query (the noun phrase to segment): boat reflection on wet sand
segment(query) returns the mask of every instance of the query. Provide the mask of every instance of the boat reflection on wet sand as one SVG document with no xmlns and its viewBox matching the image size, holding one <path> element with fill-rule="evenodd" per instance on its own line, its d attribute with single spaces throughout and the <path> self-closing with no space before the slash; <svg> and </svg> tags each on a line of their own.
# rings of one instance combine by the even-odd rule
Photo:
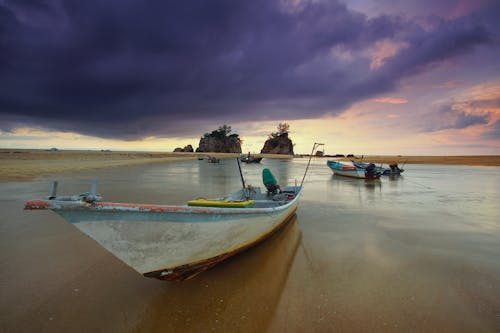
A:
<svg viewBox="0 0 500 333">
<path fill-rule="evenodd" d="M 166 332 L 208 332 L 212 331 L 231 332 L 264 332 L 274 317 L 274 313 L 287 280 L 288 274 L 301 240 L 302 235 L 297 223 L 297 218 L 295 215 L 283 229 L 259 245 L 230 259 L 199 276 L 195 279 L 176 284 L 167 284 L 163 290 L 149 305 L 139 330 L 147 332 L 159 329 Z"/>
</svg>

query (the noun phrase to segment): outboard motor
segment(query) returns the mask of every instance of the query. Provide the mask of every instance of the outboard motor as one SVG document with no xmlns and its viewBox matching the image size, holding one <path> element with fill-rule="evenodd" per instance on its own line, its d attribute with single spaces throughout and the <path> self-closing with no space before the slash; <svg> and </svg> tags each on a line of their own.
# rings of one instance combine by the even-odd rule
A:
<svg viewBox="0 0 500 333">
<path fill-rule="evenodd" d="M 399 168 L 397 163 L 391 163 L 389 166 L 391 170 L 391 173 L 394 174 L 399 174 L 401 171 L 401 169 Z"/>
<path fill-rule="evenodd" d="M 268 168 L 264 168 L 262 172 L 263 182 L 267 190 L 268 195 L 269 194 L 273 194 L 280 193 L 280 188 L 275 177 L 274 176 Z"/>
<path fill-rule="evenodd" d="M 365 178 L 368 179 L 374 179 L 379 177 L 377 177 L 378 175 L 376 171 L 376 167 L 375 164 L 371 163 L 365 168 Z"/>
</svg>

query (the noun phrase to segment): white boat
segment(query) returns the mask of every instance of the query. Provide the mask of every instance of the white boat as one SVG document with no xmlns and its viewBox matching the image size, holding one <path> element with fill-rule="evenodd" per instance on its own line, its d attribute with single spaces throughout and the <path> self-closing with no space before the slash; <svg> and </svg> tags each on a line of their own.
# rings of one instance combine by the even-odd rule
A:
<svg viewBox="0 0 500 333">
<path fill-rule="evenodd" d="M 362 168 L 358 167 L 351 162 L 343 162 L 328 160 L 327 163 L 328 167 L 332 170 L 334 174 L 347 177 L 363 179 L 376 179 L 380 178 L 381 173 L 375 170 L 375 165 L 372 169 Z"/>
<path fill-rule="evenodd" d="M 188 279 L 237 253 L 257 244 L 283 226 L 295 214 L 302 187 L 294 186 L 273 193 L 263 192 L 257 187 L 248 187 L 225 197 L 212 200 L 193 200 L 187 205 L 161 205 L 103 202 L 98 195 L 86 193 L 80 196 L 62 197 L 52 196 L 48 199 L 27 201 L 25 208 L 33 210 L 40 209 L 48 209 L 54 211 L 135 270 L 145 276 L 168 280 L 181 280 Z"/>
<path fill-rule="evenodd" d="M 242 189 L 227 196 L 215 199 L 201 199 L 189 201 L 186 205 L 163 205 L 103 202 L 101 196 L 97 194 L 97 184 L 93 183 L 90 191 L 76 196 L 56 197 L 57 182 L 53 183 L 49 196 L 45 199 L 28 201 L 24 208 L 32 210 L 46 209 L 54 211 L 132 268 L 147 277 L 152 277 L 164 280 L 183 280 L 192 278 L 201 272 L 232 256 L 257 244 L 271 235 L 287 223 L 293 216 L 297 208 L 303 185 L 311 159 L 309 159 L 301 184 L 281 188 L 272 174 L 268 169 L 264 169 L 262 175 L 266 191 L 262 191 L 259 187 L 246 186 L 238 158 L 237 160 L 242 182 Z M 313 150 L 320 144 L 314 143 Z"/>
</svg>

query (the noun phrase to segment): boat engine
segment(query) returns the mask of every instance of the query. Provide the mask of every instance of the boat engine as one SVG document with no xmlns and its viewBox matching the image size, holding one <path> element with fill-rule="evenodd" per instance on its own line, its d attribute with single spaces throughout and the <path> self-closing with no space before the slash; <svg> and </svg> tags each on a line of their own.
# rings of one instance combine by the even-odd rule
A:
<svg viewBox="0 0 500 333">
<path fill-rule="evenodd" d="M 281 191 L 276 179 L 272 173 L 268 168 L 264 168 L 262 172 L 263 182 L 267 190 L 267 194 L 269 195 L 273 194 L 272 195 L 281 193 Z"/>
<path fill-rule="evenodd" d="M 371 163 L 365 168 L 365 178 L 368 179 L 373 179 L 377 178 L 378 174 L 377 173 L 375 164 Z"/>
<path fill-rule="evenodd" d="M 397 163 L 391 163 L 389 166 L 391 170 L 392 173 L 395 174 L 400 173 L 401 169 L 399 168 Z"/>
</svg>

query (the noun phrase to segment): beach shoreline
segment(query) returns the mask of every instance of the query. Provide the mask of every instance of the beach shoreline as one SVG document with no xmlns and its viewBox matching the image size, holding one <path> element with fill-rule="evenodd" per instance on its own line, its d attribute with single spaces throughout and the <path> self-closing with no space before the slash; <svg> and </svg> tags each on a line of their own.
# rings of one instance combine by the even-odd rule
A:
<svg viewBox="0 0 500 333">
<path fill-rule="evenodd" d="M 71 172 L 113 167 L 133 166 L 147 164 L 172 162 L 190 160 L 212 156 L 222 159 L 236 158 L 241 155 L 236 153 L 185 153 L 117 151 L 95 151 L 59 150 L 55 151 L 31 149 L 0 149 L 0 181 L 26 181 L 37 177 L 65 172 Z M 378 164 L 388 164 L 394 162 L 401 164 L 440 164 L 486 166 L 500 166 L 500 155 L 492 156 L 365 156 L 361 159 L 366 162 L 372 162 Z M 256 154 L 265 158 L 294 158 L 290 155 L 266 154 Z M 331 159 L 331 157 L 317 157 L 324 160 Z M 347 158 L 339 158 L 343 160 L 350 160 Z M 354 159 L 361 160 L 359 157 Z"/>
</svg>

